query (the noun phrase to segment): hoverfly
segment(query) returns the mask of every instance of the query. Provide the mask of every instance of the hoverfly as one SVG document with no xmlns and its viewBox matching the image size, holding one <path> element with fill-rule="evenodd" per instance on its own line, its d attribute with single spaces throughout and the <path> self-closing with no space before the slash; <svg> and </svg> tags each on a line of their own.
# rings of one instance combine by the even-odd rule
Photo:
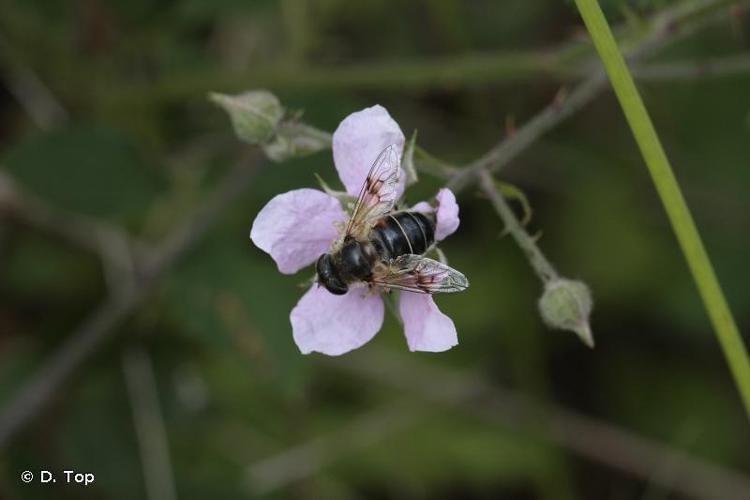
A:
<svg viewBox="0 0 750 500">
<path fill-rule="evenodd" d="M 372 166 L 361 189 L 342 238 L 335 242 L 330 252 L 321 255 L 316 264 L 317 279 L 330 293 L 344 295 L 351 284 L 363 282 L 372 287 L 379 287 L 385 290 L 396 289 L 411 292 L 428 294 L 458 292 L 468 288 L 468 279 L 461 273 L 445 264 L 426 257 L 426 253 L 433 248 L 436 223 L 435 215 L 406 210 L 394 211 L 399 183 L 400 164 L 396 146 L 392 144 L 381 152 Z"/>
</svg>

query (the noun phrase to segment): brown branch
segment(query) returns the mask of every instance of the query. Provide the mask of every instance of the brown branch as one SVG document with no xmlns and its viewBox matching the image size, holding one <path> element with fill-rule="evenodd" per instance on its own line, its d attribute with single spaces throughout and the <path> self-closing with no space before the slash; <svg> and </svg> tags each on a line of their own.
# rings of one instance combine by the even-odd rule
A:
<svg viewBox="0 0 750 500">
<path fill-rule="evenodd" d="M 472 414 L 485 421 L 531 434 L 543 429 L 542 438 L 584 459 L 607 466 L 666 491 L 675 491 L 689 498 L 700 500 L 737 500 L 750 498 L 750 478 L 741 473 L 701 459 L 638 434 L 572 411 L 555 404 L 541 403 L 518 392 L 488 384 L 480 376 L 463 374 L 456 370 L 422 362 L 371 347 L 368 351 L 329 361 L 335 368 L 429 401 Z M 426 417 L 412 405 L 399 403 L 369 411 L 338 429 L 291 446 L 252 464 L 246 469 L 245 486 L 254 494 L 268 494 L 303 479 L 319 475 L 323 470 L 349 455 L 361 451 L 422 421 Z M 539 422 L 540 415 L 544 415 L 544 422 Z"/>
<path fill-rule="evenodd" d="M 119 228 L 96 219 L 65 210 L 51 205 L 42 199 L 22 189 L 8 173 L 0 166 L 0 215 L 13 218 L 25 224 L 38 227 L 67 241 L 101 256 L 106 260 L 119 260 L 110 254 L 108 247 L 115 244 L 107 241 L 112 239 L 134 241 L 131 237 Z M 135 241 L 136 246 L 141 244 Z"/>
<path fill-rule="evenodd" d="M 72 244 L 85 249 L 99 256 L 110 293 L 119 293 L 132 286 L 135 270 L 134 254 L 145 251 L 146 245 L 132 237 L 123 229 L 96 219 L 55 207 L 44 200 L 24 190 L 7 174 L 0 169 L 0 216 L 11 218 L 21 223 L 40 228 Z"/>
<path fill-rule="evenodd" d="M 156 380 L 150 354 L 142 345 L 137 344 L 123 350 L 122 355 L 122 367 L 132 411 L 147 496 L 147 500 L 176 500 L 177 497 L 167 435 L 160 406 Z"/>
<path fill-rule="evenodd" d="M 247 186 L 253 171 L 243 166 L 235 170 L 226 177 L 224 182 L 201 208 L 170 234 L 144 262 L 142 266 L 134 266 L 139 273 L 132 286 L 121 293 L 112 293 L 81 325 L 19 391 L 16 397 L 7 403 L 0 414 L 0 448 L 6 445 L 9 439 L 43 408 L 76 368 L 107 338 L 113 336 L 121 322 L 131 314 L 140 303 L 144 301 L 167 269 L 200 238 L 219 215 Z M 495 171 L 509 162 L 545 133 L 570 116 L 592 99 L 604 86 L 605 81 L 598 69 L 591 76 L 573 90 L 566 99 L 557 99 L 524 126 L 472 164 L 453 180 L 453 187 L 460 189 L 466 186 L 470 178 L 476 178 L 482 171 Z M 654 50 L 690 31 L 682 29 L 682 20 L 689 20 L 701 13 L 728 4 L 726 0 L 710 0 L 696 4 L 681 5 L 657 17 L 660 22 L 651 35 L 633 49 L 633 58 Z M 72 239 L 89 246 L 78 229 L 71 226 Z M 578 443 L 582 451 L 595 457 L 597 451 L 587 445 Z M 55 225 L 42 219 L 32 221 L 53 230 Z M 556 433 L 558 440 L 575 439 L 558 429 Z M 637 464 L 627 464 L 635 471 L 646 474 Z M 705 480 L 715 479 L 711 474 L 697 476 Z M 728 486 L 740 484 L 730 476 Z M 566 424 L 575 426 L 577 420 L 573 419 Z"/>
<path fill-rule="evenodd" d="M 608 87 L 606 77 L 601 64 L 597 63 L 586 78 L 569 92 L 561 91 L 547 106 L 482 156 L 454 174 L 449 175 L 448 187 L 456 193 L 476 181 L 477 176 L 483 171 L 496 172 L 511 162 L 537 140 L 583 108 Z M 651 26 L 649 34 L 629 47 L 624 52 L 629 61 L 637 61 L 646 56 L 652 55 L 681 39 L 690 35 L 709 24 L 726 18 L 727 14 L 722 8 L 732 3 L 725 0 L 703 0 L 705 1 L 679 4 L 671 9 L 655 14 L 647 24 Z M 748 4 L 747 0 L 737 1 L 735 5 Z M 737 61 L 734 66 L 741 66 Z"/>
<path fill-rule="evenodd" d="M 138 266 L 139 273 L 133 287 L 118 293 L 111 293 L 41 366 L 38 370 L 3 407 L 0 413 L 0 450 L 6 445 L 12 436 L 31 420 L 59 390 L 76 368 L 106 340 L 117 332 L 117 328 L 150 294 L 166 271 L 204 235 L 206 231 L 227 207 L 231 205 L 248 186 L 255 171 L 252 161 L 246 161 L 231 170 L 202 206 L 185 218 L 184 222 L 167 235 L 155 251 Z"/>
<path fill-rule="evenodd" d="M 538 421 L 541 409 L 547 431 L 540 436 L 579 456 L 623 472 L 644 481 L 658 483 L 665 489 L 671 489 L 690 498 L 710 500 L 741 500 L 750 498 L 750 478 L 738 472 L 730 470 L 654 441 L 648 438 L 555 405 L 539 402 L 513 391 L 491 385 L 478 376 L 462 374 L 455 370 L 417 361 L 372 348 L 367 352 L 331 361 L 337 367 L 430 401 L 468 412 L 486 421 L 520 430 L 538 432 L 539 426 L 532 426 L 532 422 Z M 672 469 L 670 478 L 659 473 L 668 467 Z"/>
<path fill-rule="evenodd" d="M 245 486 L 254 496 L 265 495 L 296 481 L 317 475 L 321 470 L 347 455 L 367 448 L 386 438 L 411 427 L 421 421 L 421 415 L 405 404 L 391 402 L 386 406 L 366 413 L 348 422 L 344 426 L 325 434 L 316 436 L 302 443 L 287 448 L 278 453 L 256 462 L 247 467 L 244 480 Z"/>
<path fill-rule="evenodd" d="M 430 58 L 369 61 L 348 65 L 292 65 L 280 62 L 231 71 L 195 72 L 191 71 L 166 75 L 159 79 L 133 80 L 124 82 L 113 82 L 115 89 L 108 85 L 106 94 L 99 96 L 104 100 L 115 99 L 121 104 L 151 102 L 157 104 L 165 102 L 178 102 L 214 88 L 239 91 L 245 88 L 260 88 L 313 91 L 367 90 L 379 92 L 388 89 L 411 89 L 451 88 L 530 81 L 538 77 L 563 82 L 576 81 L 587 73 L 587 66 L 597 59 L 592 50 L 582 46 L 579 39 L 573 38 L 555 46 L 543 49 L 479 52 L 439 56 Z M 685 11 L 700 11 L 707 2 L 681 3 L 661 14 L 661 26 L 671 30 L 670 20 L 686 17 Z M 637 40 L 647 22 L 617 30 L 624 42 Z M 730 5 L 728 0 L 716 1 L 710 0 L 709 5 Z M 306 77 L 299 78 L 301 71 Z"/>
<path fill-rule="evenodd" d="M 0 36 L 0 67 L 3 71 L 0 77 L 4 80 L 9 91 L 38 128 L 42 130 L 50 130 L 67 122 L 69 118 L 69 114 L 50 90 L 31 68 L 23 64 L 20 59 L 14 56 L 7 40 Z"/>
<path fill-rule="evenodd" d="M 598 70 L 576 86 L 572 92 L 566 96 L 562 92 L 546 107 L 534 116 L 525 124 L 482 156 L 462 169 L 450 179 L 446 186 L 456 192 L 461 191 L 476 181 L 477 175 L 483 171 L 495 172 L 509 163 L 545 134 L 576 113 L 595 98 L 601 90 L 605 88 L 606 80 L 602 71 Z"/>
<path fill-rule="evenodd" d="M 708 59 L 700 61 L 678 61 L 635 65 L 632 69 L 632 75 L 640 81 L 684 80 L 688 81 L 747 74 L 750 73 L 750 57 L 747 53 L 729 56 Z"/>
</svg>

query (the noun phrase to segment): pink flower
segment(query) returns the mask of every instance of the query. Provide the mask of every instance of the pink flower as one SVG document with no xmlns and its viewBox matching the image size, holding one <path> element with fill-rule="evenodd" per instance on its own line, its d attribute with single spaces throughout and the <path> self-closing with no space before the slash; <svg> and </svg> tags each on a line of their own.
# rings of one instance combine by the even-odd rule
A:
<svg viewBox="0 0 750 500">
<path fill-rule="evenodd" d="M 337 199 L 322 191 L 304 188 L 277 195 L 257 215 L 250 233 L 252 242 L 271 256 L 282 273 L 292 274 L 313 263 L 326 252 L 340 235 L 340 228 L 348 216 Z M 295 342 L 302 353 L 319 352 L 330 355 L 339 355 L 364 345 L 380 330 L 384 317 L 384 300 L 366 286 L 353 287 L 344 295 L 333 295 L 315 282 L 292 310 L 290 317 Z M 348 194 L 356 197 L 377 155 L 390 145 L 396 145 L 401 156 L 405 136 L 383 106 L 377 105 L 349 115 L 343 120 L 333 135 L 333 154 L 335 166 Z M 399 309 L 409 350 L 437 352 L 448 350 L 458 343 L 454 322 L 439 310 L 431 295 L 401 292 Z M 458 207 L 454 194 L 449 189 L 441 189 L 436 196 L 437 206 L 433 207 L 424 201 L 416 205 L 413 210 L 436 212 L 436 240 L 440 241 L 454 232 L 459 226 Z M 401 175 L 399 197 L 405 188 L 405 176 Z"/>
</svg>

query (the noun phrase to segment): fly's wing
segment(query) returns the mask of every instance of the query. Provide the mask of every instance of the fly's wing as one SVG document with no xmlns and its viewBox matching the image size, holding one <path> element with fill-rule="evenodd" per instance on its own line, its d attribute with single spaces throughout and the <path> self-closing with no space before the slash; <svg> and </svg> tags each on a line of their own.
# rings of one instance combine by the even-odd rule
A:
<svg viewBox="0 0 750 500">
<path fill-rule="evenodd" d="M 384 215 L 391 211 L 396 201 L 399 182 L 399 174 L 400 170 L 398 150 L 396 145 L 391 145 L 382 151 L 373 164 L 361 189 L 345 234 L 359 240 L 366 239 L 373 224 Z"/>
<path fill-rule="evenodd" d="M 432 259 L 413 254 L 406 254 L 395 259 L 383 268 L 374 272 L 370 282 L 382 287 L 398 289 L 411 292 L 428 294 L 460 292 L 466 289 L 469 285 L 467 278 L 460 272 L 446 265 Z"/>
</svg>

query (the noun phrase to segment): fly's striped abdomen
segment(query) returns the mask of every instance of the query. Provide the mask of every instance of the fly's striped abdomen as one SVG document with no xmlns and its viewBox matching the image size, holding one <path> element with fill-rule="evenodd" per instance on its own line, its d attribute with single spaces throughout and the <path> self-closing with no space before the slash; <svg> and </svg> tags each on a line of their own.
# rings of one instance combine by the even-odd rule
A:
<svg viewBox="0 0 750 500">
<path fill-rule="evenodd" d="M 370 239 L 381 258 L 385 260 L 391 260 L 406 254 L 423 254 L 434 241 L 435 222 L 433 218 L 418 212 L 400 212 L 393 215 L 387 215 L 376 224 L 370 235 Z"/>
</svg>

